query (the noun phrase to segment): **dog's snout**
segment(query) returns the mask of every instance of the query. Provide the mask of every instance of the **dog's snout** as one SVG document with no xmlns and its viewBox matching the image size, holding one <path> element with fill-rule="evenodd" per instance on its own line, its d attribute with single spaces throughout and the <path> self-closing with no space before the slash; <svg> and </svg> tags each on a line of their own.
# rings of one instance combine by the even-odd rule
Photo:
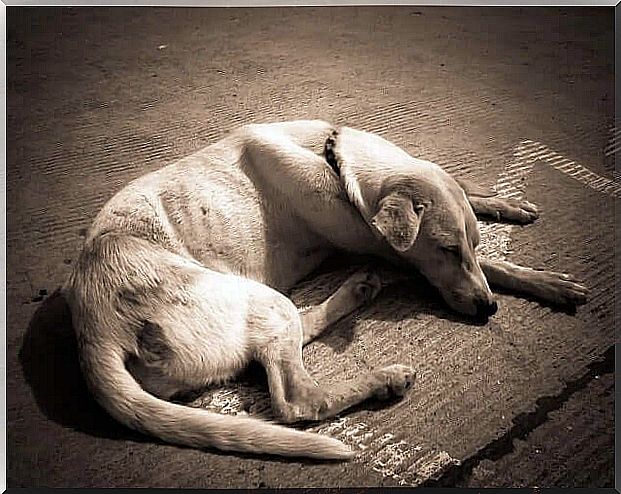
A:
<svg viewBox="0 0 621 494">
<path fill-rule="evenodd" d="M 488 318 L 492 316 L 497 312 L 498 308 L 496 301 L 478 300 L 476 303 L 476 316 L 483 319 Z"/>
</svg>

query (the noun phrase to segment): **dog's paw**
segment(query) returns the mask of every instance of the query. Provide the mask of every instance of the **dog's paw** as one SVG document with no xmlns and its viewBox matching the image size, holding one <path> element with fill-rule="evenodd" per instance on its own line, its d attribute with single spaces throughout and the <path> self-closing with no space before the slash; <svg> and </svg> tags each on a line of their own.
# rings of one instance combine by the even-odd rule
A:
<svg viewBox="0 0 621 494">
<path fill-rule="evenodd" d="M 395 397 L 403 397 L 407 391 L 412 388 L 415 381 L 416 373 L 411 367 L 398 364 L 395 364 L 378 370 L 376 375 L 383 384 L 379 387 L 375 396 L 379 399 L 387 399 Z"/>
<path fill-rule="evenodd" d="M 586 303 L 589 291 L 587 287 L 577 281 L 573 276 L 568 274 L 549 271 L 534 271 L 536 279 L 536 284 L 539 288 L 537 295 L 549 302 L 560 305 L 581 305 Z"/>
<path fill-rule="evenodd" d="M 353 298 L 353 303 L 356 307 L 371 301 L 377 296 L 381 289 L 382 285 L 380 277 L 373 272 L 366 270 L 360 270 L 349 277 L 342 286 L 341 289 L 348 292 Z"/>
<path fill-rule="evenodd" d="M 539 218 L 539 212 L 537 206 L 534 204 L 524 200 L 500 199 L 496 211 L 496 219 L 510 221 L 522 224 L 532 223 Z"/>
</svg>

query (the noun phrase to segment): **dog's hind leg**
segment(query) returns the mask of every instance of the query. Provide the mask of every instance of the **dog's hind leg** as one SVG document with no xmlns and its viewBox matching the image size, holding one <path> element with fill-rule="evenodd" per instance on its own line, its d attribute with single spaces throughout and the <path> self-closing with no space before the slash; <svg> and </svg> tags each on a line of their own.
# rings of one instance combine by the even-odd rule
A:
<svg viewBox="0 0 621 494">
<path fill-rule="evenodd" d="M 304 367 L 302 359 L 302 343 L 304 338 L 303 323 L 291 301 L 280 295 L 262 303 L 262 307 L 270 307 L 268 312 L 261 314 L 256 313 L 252 325 L 257 330 L 251 344 L 255 358 L 265 367 L 268 379 L 273 411 L 278 418 L 287 423 L 305 421 L 322 420 L 371 398 L 383 400 L 402 395 L 410 388 L 414 381 L 414 371 L 407 366 L 393 365 L 374 371 L 351 380 L 326 387 L 318 385 Z"/>
<path fill-rule="evenodd" d="M 302 310 L 299 314 L 302 322 L 303 332 L 303 344 L 305 345 L 320 335 L 329 326 L 371 300 L 378 294 L 381 288 L 381 281 L 378 275 L 366 270 L 359 270 L 351 276 L 329 297 L 322 303 L 316 306 Z"/>
<path fill-rule="evenodd" d="M 285 423 L 323 420 L 338 414 L 369 399 L 386 400 L 397 397 L 402 397 L 413 385 L 415 378 L 415 372 L 410 367 L 402 365 L 391 365 L 346 381 L 338 382 L 329 386 L 323 386 L 312 379 L 303 366 L 300 354 L 300 359 L 289 360 L 286 373 L 281 367 L 279 376 L 285 384 L 283 388 L 286 397 L 284 401 L 274 403 L 276 415 Z"/>
</svg>

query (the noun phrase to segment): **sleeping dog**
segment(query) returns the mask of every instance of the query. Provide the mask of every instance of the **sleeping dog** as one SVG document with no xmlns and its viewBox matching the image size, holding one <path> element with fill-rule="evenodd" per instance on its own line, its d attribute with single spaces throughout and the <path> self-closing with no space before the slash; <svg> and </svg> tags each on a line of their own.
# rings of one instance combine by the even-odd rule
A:
<svg viewBox="0 0 621 494">
<path fill-rule="evenodd" d="M 192 155 L 130 183 L 105 205 L 90 229 L 82 252 L 64 288 L 78 339 L 82 371 L 95 398 L 117 421 L 170 443 L 226 450 L 331 459 L 349 459 L 354 453 L 335 439 L 244 416 L 220 415 L 168 401 L 177 393 L 219 383 L 234 376 L 252 360 L 265 366 L 274 415 L 283 423 L 322 420 L 370 398 L 383 399 L 403 395 L 415 380 L 412 368 L 395 364 L 327 389 L 318 385 L 303 367 L 302 346 L 319 335 L 324 328 L 374 298 L 381 287 L 381 279 L 369 269 L 356 272 L 322 304 L 302 312 L 283 294 L 337 250 L 375 256 L 416 268 L 437 288 L 448 305 L 459 313 L 486 318 L 496 313 L 497 305 L 488 283 L 517 291 L 557 304 L 582 304 L 587 290 L 564 274 L 533 270 L 505 262 L 477 259 L 475 251 L 480 239 L 475 213 L 527 224 L 538 217 L 534 204 L 477 195 L 433 163 L 415 158 L 377 135 L 319 121 L 297 121 L 281 123 L 248 125 Z"/>
</svg>

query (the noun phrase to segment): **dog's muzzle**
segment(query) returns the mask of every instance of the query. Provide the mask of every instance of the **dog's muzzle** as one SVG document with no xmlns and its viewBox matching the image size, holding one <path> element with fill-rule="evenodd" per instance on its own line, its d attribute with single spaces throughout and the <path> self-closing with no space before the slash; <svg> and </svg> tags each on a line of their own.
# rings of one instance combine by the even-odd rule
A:
<svg viewBox="0 0 621 494">
<path fill-rule="evenodd" d="M 338 136 L 338 131 L 335 129 L 327 139 L 324 146 L 324 157 L 326 161 L 336 174 L 336 175 L 340 177 L 340 169 L 338 161 L 334 150 L 336 146 L 336 140 Z"/>
</svg>

